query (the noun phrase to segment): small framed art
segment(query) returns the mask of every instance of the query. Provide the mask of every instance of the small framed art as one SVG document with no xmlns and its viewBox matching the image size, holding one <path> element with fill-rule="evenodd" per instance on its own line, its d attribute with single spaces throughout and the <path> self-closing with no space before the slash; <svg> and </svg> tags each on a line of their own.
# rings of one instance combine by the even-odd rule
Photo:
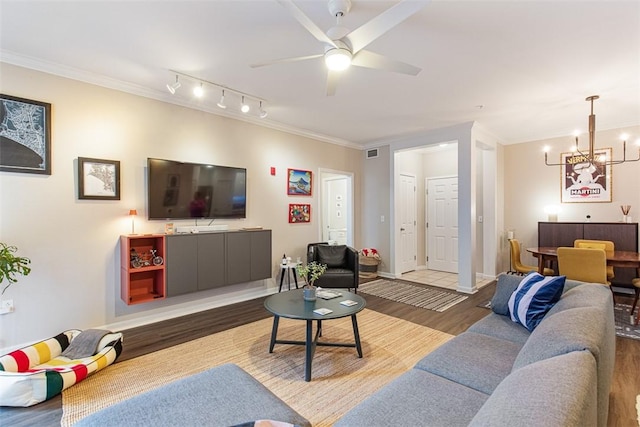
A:
<svg viewBox="0 0 640 427">
<path fill-rule="evenodd" d="M 297 196 L 312 196 L 312 172 L 310 171 L 294 169 L 288 169 L 288 177 L 287 194 Z"/>
<path fill-rule="evenodd" d="M 120 200 L 120 161 L 97 159 L 78 157 L 78 199 L 107 200 Z"/>
<path fill-rule="evenodd" d="M 603 162 L 595 160 L 592 164 L 584 155 L 571 152 L 561 153 L 561 203 L 579 203 L 612 202 L 612 168 Z M 611 159 L 612 152 L 612 148 L 601 148 L 595 150 L 595 159 Z"/>
<path fill-rule="evenodd" d="M 51 104 L 0 94 L 0 151 L 0 171 L 16 172 L 51 175 Z"/>
<path fill-rule="evenodd" d="M 289 204 L 289 223 L 309 223 L 311 219 L 311 204 Z"/>
</svg>

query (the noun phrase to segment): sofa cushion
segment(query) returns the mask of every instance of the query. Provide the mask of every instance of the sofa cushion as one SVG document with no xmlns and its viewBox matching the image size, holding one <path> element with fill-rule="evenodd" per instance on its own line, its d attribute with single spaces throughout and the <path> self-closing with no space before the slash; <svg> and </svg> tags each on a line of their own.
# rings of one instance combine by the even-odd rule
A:
<svg viewBox="0 0 640 427">
<path fill-rule="evenodd" d="M 487 399 L 487 395 L 419 369 L 412 369 L 398 377 L 348 412 L 333 425 L 337 427 L 349 427 L 358 426 L 377 427 L 400 426 L 466 426 L 474 416 Z"/>
<path fill-rule="evenodd" d="M 509 315 L 508 301 L 512 294 L 516 289 L 523 278 L 522 276 L 511 275 L 502 273 L 498 276 L 495 293 L 491 301 L 491 308 L 493 312 L 505 316 Z"/>
<path fill-rule="evenodd" d="M 517 343 L 522 346 L 527 340 L 531 333 L 523 326 L 512 321 L 510 317 L 493 313 L 490 314 L 481 319 L 469 327 L 466 331 L 492 336 L 501 339 L 511 341 Z"/>
<path fill-rule="evenodd" d="M 490 394 L 498 385 L 512 370 L 513 363 L 521 348 L 520 344 L 503 340 L 490 336 L 469 332 L 464 332 L 436 349 L 417 363 L 414 368 L 427 371 L 483 393 Z"/>
<path fill-rule="evenodd" d="M 560 298 L 562 294 L 566 277 L 564 276 L 543 276 L 538 273 L 534 272 L 528 274 L 520 283 L 509 299 L 509 311 L 512 320 L 521 324 L 531 331 L 533 331 L 547 313 Z"/>
<path fill-rule="evenodd" d="M 502 381 L 473 419 L 469 425 L 476 426 L 508 427 L 522 425 L 555 426 L 596 426 L 598 418 L 596 410 L 596 362 L 588 351 L 576 351 L 541 361 L 515 371 Z"/>
<path fill-rule="evenodd" d="M 316 246 L 317 254 L 316 258 L 318 263 L 322 264 L 326 264 L 328 268 L 335 268 L 346 267 L 346 255 L 347 247 L 344 245 L 320 245 Z"/>
<path fill-rule="evenodd" d="M 560 299 L 548 313 L 547 316 L 550 316 L 558 312 L 569 309 L 581 307 L 595 306 L 602 307 L 613 305 L 611 291 L 607 286 L 600 284 L 583 283 L 579 286 L 570 286 L 569 280 L 565 285 L 565 291 Z"/>
<path fill-rule="evenodd" d="M 156 427 L 181 425 L 188 426 L 197 426 L 226 427 L 262 419 L 276 420 L 302 426 L 312 426 L 308 421 L 241 368 L 233 364 L 225 364 L 179 380 L 135 396 L 90 415 L 80 420 L 75 426 L 152 426 Z"/>
<path fill-rule="evenodd" d="M 594 307 L 580 307 L 560 312 L 548 317 L 533 331 L 514 362 L 513 369 L 515 370 L 532 363 L 574 351 L 588 350 L 592 353 L 595 359 L 599 361 L 601 346 L 605 341 L 602 321 L 598 320 L 604 316 L 602 311 Z"/>
</svg>

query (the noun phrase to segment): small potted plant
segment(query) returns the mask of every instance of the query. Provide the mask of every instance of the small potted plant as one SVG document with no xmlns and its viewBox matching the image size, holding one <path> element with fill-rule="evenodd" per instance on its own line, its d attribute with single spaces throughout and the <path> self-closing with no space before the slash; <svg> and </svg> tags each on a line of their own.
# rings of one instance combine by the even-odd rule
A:
<svg viewBox="0 0 640 427">
<path fill-rule="evenodd" d="M 27 258 L 14 255 L 17 251 L 17 247 L 8 245 L 6 243 L 0 242 L 0 283 L 9 282 L 1 289 L 0 298 L 12 283 L 18 282 L 17 281 L 16 275 L 22 275 L 27 276 L 31 271 L 29 265 L 31 261 Z"/>
<path fill-rule="evenodd" d="M 297 264 L 296 271 L 299 276 L 304 279 L 306 283 L 303 288 L 303 296 L 305 300 L 312 301 L 316 301 L 316 292 L 317 288 L 314 286 L 314 282 L 326 271 L 327 265 L 313 261 L 305 265 Z"/>
</svg>

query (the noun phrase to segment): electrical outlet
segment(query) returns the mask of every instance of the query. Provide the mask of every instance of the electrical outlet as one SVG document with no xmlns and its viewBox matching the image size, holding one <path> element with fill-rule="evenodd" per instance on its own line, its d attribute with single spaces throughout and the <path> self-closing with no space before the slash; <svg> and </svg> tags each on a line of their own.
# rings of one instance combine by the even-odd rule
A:
<svg viewBox="0 0 640 427">
<path fill-rule="evenodd" d="M 4 300 L 0 301 L 0 314 L 6 314 L 10 313 L 14 311 L 14 307 L 13 300 Z"/>
</svg>

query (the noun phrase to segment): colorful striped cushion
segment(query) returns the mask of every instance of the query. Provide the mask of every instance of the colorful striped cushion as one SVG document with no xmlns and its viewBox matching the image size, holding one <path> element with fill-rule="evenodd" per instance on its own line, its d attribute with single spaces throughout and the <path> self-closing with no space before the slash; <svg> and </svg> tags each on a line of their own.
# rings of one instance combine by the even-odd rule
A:
<svg viewBox="0 0 640 427">
<path fill-rule="evenodd" d="M 74 338 L 80 334 L 81 330 L 68 330 L 54 337 L 10 353 L 0 357 L 0 406 L 31 406 L 46 400 L 58 394 L 67 388 L 84 379 L 89 375 L 100 370 L 114 362 L 122 351 L 122 333 L 107 334 L 100 342 L 98 346 L 98 353 L 90 357 L 73 360 L 60 355 Z"/>
<path fill-rule="evenodd" d="M 519 323 L 531 331 L 540 323 L 546 314 L 559 300 L 563 292 L 566 276 L 543 276 L 536 272 L 532 272 L 525 276 L 511 296 L 508 303 L 509 311 L 512 321 Z"/>
</svg>

